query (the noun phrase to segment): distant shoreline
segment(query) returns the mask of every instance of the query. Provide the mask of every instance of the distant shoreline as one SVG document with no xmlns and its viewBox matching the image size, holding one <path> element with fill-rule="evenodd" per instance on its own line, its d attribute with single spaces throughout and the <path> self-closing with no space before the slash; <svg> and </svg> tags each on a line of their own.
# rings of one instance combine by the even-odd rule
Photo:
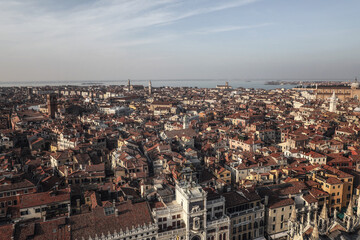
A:
<svg viewBox="0 0 360 240">
<path fill-rule="evenodd" d="M 150 79 L 146 80 L 131 80 L 132 84 L 148 86 L 149 80 L 152 80 L 152 87 L 187 87 L 210 88 L 216 88 L 217 85 L 224 85 L 227 80 L 232 88 L 244 88 L 267 89 L 267 90 L 279 88 L 290 88 L 297 85 L 309 85 L 314 84 L 317 82 L 321 83 L 330 82 L 340 82 L 345 80 L 327 80 L 309 79 L 299 80 L 263 79 L 171 79 L 167 80 L 153 79 Z M 66 87 L 67 86 L 78 86 L 82 87 L 89 86 L 96 86 L 127 85 L 127 80 L 119 80 L 97 81 L 85 80 L 83 81 L 43 81 L 21 82 L 0 82 L 0 87 L 43 87 L 47 86 L 51 87 L 60 86 Z"/>
</svg>

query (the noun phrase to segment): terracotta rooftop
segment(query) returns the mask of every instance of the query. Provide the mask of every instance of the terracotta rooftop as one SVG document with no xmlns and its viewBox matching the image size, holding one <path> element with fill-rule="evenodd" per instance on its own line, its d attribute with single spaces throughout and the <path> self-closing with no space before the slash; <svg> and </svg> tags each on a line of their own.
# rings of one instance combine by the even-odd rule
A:
<svg viewBox="0 0 360 240">
<path fill-rule="evenodd" d="M 70 201 L 70 193 L 67 188 L 64 190 L 60 190 L 55 193 L 54 191 L 48 192 L 35 193 L 31 194 L 23 195 L 21 198 L 20 204 L 20 208 L 26 208 L 43 205 L 59 202 Z"/>
<path fill-rule="evenodd" d="M 25 179 L 25 180 L 18 182 L 2 184 L 0 186 L 0 192 L 13 190 L 26 188 L 30 188 L 35 187 L 35 185 L 29 181 Z"/>
<path fill-rule="evenodd" d="M 95 234 L 100 237 L 104 232 L 104 235 L 108 235 L 108 233 L 114 234 L 114 230 L 118 233 L 127 229 L 131 230 L 133 226 L 136 227 L 139 225 L 143 226 L 145 224 L 147 225 L 154 222 L 147 202 L 132 203 L 129 201 L 116 205 L 116 209 L 118 209 L 118 216 L 115 216 L 116 212 L 107 216 L 105 215 L 104 208 L 100 207 L 95 208 L 92 212 L 72 216 L 70 221 L 72 225 L 72 239 L 80 239 L 84 238 L 87 239 L 90 237 L 95 238 Z"/>
<path fill-rule="evenodd" d="M 285 198 L 287 199 L 272 199 L 271 204 L 270 202 L 269 207 L 270 209 L 282 207 L 290 205 L 294 205 L 294 200 L 290 198 Z"/>
</svg>

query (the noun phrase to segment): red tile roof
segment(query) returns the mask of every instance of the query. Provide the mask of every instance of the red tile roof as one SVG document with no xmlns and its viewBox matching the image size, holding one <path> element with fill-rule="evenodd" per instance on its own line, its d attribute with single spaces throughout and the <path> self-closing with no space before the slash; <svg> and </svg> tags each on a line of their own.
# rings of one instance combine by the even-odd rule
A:
<svg viewBox="0 0 360 240">
<path fill-rule="evenodd" d="M 24 195 L 21 197 L 20 208 L 26 208 L 43 205 L 50 204 L 55 202 L 59 202 L 70 201 L 70 193 L 68 189 L 64 189 L 66 190 L 60 190 L 55 193 L 54 191 L 37 193 Z"/>
<path fill-rule="evenodd" d="M 96 233 L 99 237 L 103 232 L 105 236 L 109 233 L 114 234 L 114 230 L 118 233 L 127 229 L 131 230 L 132 226 L 136 227 L 139 225 L 143 226 L 144 224 L 148 225 L 154 222 L 147 202 L 132 203 L 129 201 L 116 205 L 116 209 L 118 209 L 118 216 L 115 217 L 116 213 L 106 216 L 104 212 L 104 208 L 98 207 L 91 212 L 83 214 L 71 216 L 72 229 L 72 235 L 73 239 L 82 239 L 83 236 L 87 240 L 90 235 L 93 239 Z"/>
<path fill-rule="evenodd" d="M 0 226 L 0 235 L 1 239 L 12 239 L 14 230 L 14 225 L 12 224 L 8 224 L 6 225 Z"/>
<path fill-rule="evenodd" d="M 294 200 L 290 198 L 285 198 L 287 199 L 277 199 L 277 200 L 272 202 L 269 206 L 270 209 L 282 207 L 290 205 L 294 205 Z"/>
</svg>

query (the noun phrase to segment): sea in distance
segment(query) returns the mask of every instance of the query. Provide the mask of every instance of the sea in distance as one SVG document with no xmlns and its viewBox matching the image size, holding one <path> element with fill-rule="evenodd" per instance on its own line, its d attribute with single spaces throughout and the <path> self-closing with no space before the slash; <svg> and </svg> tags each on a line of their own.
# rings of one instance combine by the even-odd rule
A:
<svg viewBox="0 0 360 240">
<path fill-rule="evenodd" d="M 305 83 L 320 82 L 336 82 L 349 81 L 345 79 L 329 79 L 325 80 L 317 79 L 294 79 L 290 80 L 284 79 L 253 79 L 249 80 L 243 79 L 172 79 L 166 80 L 148 79 L 146 80 L 131 80 L 131 84 L 136 85 L 141 85 L 148 86 L 149 80 L 151 80 L 153 87 L 187 87 L 210 88 L 214 88 L 218 85 L 224 85 L 227 81 L 232 88 L 237 88 L 241 87 L 246 88 L 258 88 L 267 89 L 286 88 L 284 89 L 292 88 L 301 82 Z M 81 81 L 41 81 L 7 82 L 0 82 L 0 87 L 14 87 L 27 86 L 31 87 L 42 86 L 67 86 L 65 85 L 78 86 L 105 85 L 105 86 L 114 85 L 127 85 L 128 80 L 105 80 L 101 81 L 91 80 L 85 80 Z M 279 84 L 268 84 L 272 82 L 279 82 Z"/>
</svg>

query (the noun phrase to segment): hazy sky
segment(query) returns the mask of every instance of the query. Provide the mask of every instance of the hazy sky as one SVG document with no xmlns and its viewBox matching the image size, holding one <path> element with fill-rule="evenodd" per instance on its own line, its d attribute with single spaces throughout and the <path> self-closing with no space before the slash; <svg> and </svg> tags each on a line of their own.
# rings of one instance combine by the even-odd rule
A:
<svg viewBox="0 0 360 240">
<path fill-rule="evenodd" d="M 0 82 L 19 81 L 97 80 L 138 79 L 167 79 L 226 78 L 230 79 L 265 78 L 320 79 L 353 78 L 360 75 L 360 0 L 195 0 L 25 0 L 0 0 Z"/>
</svg>

